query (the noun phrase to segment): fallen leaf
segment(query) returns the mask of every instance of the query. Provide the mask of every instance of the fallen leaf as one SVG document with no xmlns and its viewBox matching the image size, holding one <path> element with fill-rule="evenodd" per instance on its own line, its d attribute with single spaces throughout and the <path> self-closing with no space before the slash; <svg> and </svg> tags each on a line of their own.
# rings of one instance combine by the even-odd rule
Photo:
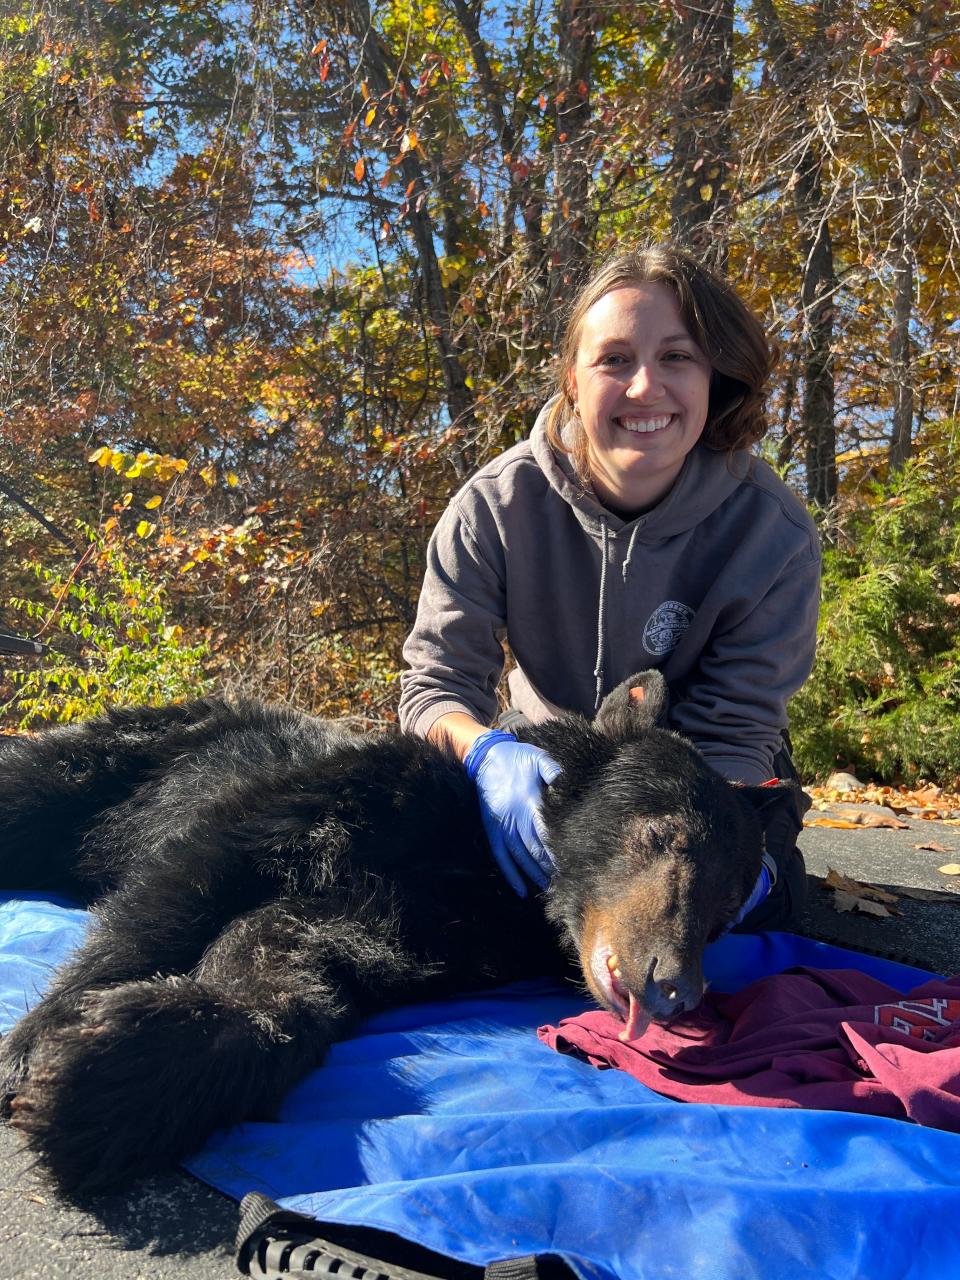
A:
<svg viewBox="0 0 960 1280">
<path fill-rule="evenodd" d="M 804 827 L 822 827 L 836 829 L 847 829 L 851 830 L 856 829 L 861 825 L 855 822 L 827 817 L 820 818 L 810 818 L 804 819 Z"/>
<path fill-rule="evenodd" d="M 899 819 L 891 809 L 885 806 L 875 809 L 868 809 L 842 804 L 829 805 L 832 815 L 828 817 L 809 819 L 805 825 L 839 827 L 843 829 L 851 829 L 855 827 L 901 829 L 909 829 L 909 824 Z"/>
<path fill-rule="evenodd" d="M 941 873 L 948 875 L 960 875 L 960 864 L 954 863 L 948 863 L 936 869 Z"/>
<path fill-rule="evenodd" d="M 839 912 L 857 911 L 879 917 L 889 917 L 894 913 L 880 903 L 871 901 L 853 894 L 838 889 L 833 895 L 833 907 Z"/>
<path fill-rule="evenodd" d="M 931 803 L 941 798 L 943 794 L 942 788 L 933 784 L 927 784 L 913 791 L 915 796 L 921 803 Z"/>
<path fill-rule="evenodd" d="M 847 816 L 858 825 L 869 828 L 909 829 L 909 823 L 904 822 L 892 813 L 884 813 L 859 810 Z"/>
<path fill-rule="evenodd" d="M 866 882 L 860 882 L 828 866 L 825 884 L 831 888 L 853 894 L 857 896 L 871 897 L 882 902 L 896 902 L 898 896 Z"/>
<path fill-rule="evenodd" d="M 941 853 L 951 852 L 952 848 L 931 840 L 927 842 L 915 844 L 913 847 L 919 850 L 926 850 Z"/>
<path fill-rule="evenodd" d="M 862 898 L 857 899 L 855 910 L 878 917 L 890 917 L 896 914 L 893 910 L 881 903 Z"/>
</svg>

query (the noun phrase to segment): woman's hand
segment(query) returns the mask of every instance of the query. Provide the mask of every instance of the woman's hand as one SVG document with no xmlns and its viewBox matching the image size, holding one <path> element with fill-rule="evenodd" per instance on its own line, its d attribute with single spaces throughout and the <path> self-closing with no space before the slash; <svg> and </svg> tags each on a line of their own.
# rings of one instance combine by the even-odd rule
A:
<svg viewBox="0 0 960 1280">
<path fill-rule="evenodd" d="M 519 896 L 525 897 L 528 891 L 523 875 L 540 888 L 548 886 L 555 864 L 547 848 L 540 809 L 543 785 L 553 781 L 560 773 L 560 766 L 542 749 L 518 741 L 511 733 L 490 729 L 476 737 L 464 759 L 465 768 L 477 787 L 484 828 L 494 856 L 505 878 Z"/>
</svg>

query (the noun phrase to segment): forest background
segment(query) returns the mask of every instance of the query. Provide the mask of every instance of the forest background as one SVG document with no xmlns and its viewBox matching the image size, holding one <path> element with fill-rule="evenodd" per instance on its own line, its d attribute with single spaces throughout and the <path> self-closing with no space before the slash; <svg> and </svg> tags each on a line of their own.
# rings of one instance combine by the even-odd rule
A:
<svg viewBox="0 0 960 1280">
<path fill-rule="evenodd" d="M 880 780 L 955 782 L 960 774 L 960 429 L 960 122 L 957 87 L 960 12 L 944 0 L 908 5 L 854 0 L 624 3 L 607 0 L 236 0 L 0 0 L 0 631 L 39 641 L 44 656 L 8 657 L 0 688 L 0 725 L 9 728 L 90 714 L 109 702 L 182 697 L 207 689 L 272 696 L 375 727 L 395 720 L 401 643 L 413 620 L 429 532 L 454 490 L 479 463 L 526 435 L 547 391 L 564 308 L 585 268 L 610 249 L 671 236 L 729 273 L 783 347 L 763 454 L 812 506 L 827 554 L 817 669 L 790 709 L 799 762 L 808 777 L 844 764 Z"/>
</svg>

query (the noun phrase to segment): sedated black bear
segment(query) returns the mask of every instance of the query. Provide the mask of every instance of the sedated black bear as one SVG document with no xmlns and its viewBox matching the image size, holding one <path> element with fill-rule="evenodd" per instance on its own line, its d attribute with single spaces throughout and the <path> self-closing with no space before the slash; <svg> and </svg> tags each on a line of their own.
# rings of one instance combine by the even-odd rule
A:
<svg viewBox="0 0 960 1280">
<path fill-rule="evenodd" d="M 0 753 L 0 888 L 56 891 L 94 904 L 95 924 L 84 947 L 58 971 L 45 998 L 0 1042 L 0 1102 L 61 1191 L 74 1196 L 107 1189 L 177 1162 L 220 1127 L 273 1113 L 285 1092 L 366 1014 L 393 1005 L 563 968 L 572 949 L 594 998 L 625 1017 L 630 1035 L 700 1001 L 703 946 L 728 923 L 755 884 L 762 855 L 761 811 L 787 789 L 736 787 L 718 777 L 689 743 L 655 725 L 666 695 L 659 674 L 638 674 L 608 696 L 594 722 L 569 715 L 527 733 L 562 765 L 562 774 L 546 791 L 543 814 L 558 869 L 546 895 L 520 900 L 505 883 L 485 844 L 475 793 L 461 765 L 442 749 L 401 734 L 363 737 L 281 706 L 207 699 L 176 706 L 126 709 L 6 745 Z"/>
</svg>

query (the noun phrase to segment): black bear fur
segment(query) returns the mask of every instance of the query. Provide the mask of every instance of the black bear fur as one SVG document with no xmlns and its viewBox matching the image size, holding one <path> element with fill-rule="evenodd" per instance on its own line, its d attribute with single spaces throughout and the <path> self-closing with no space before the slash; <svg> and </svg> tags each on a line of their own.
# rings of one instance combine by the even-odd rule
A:
<svg viewBox="0 0 960 1280">
<path fill-rule="evenodd" d="M 544 817 L 557 870 L 548 892 L 521 899 L 506 885 L 485 844 L 474 786 L 452 754 L 405 734 L 358 736 L 283 706 L 207 699 L 162 708 L 117 709 L 97 719 L 9 742 L 0 753 L 0 889 L 60 892 L 92 905 L 95 922 L 81 950 L 59 969 L 45 997 L 0 1041 L 0 1106 L 26 1138 L 60 1191 L 74 1197 L 111 1188 L 176 1163 L 221 1127 L 273 1113 L 286 1091 L 364 1016 L 388 1006 L 571 967 L 572 950 L 595 997 L 637 1024 L 694 1006 L 702 994 L 701 952 L 734 915 L 758 877 L 762 845 L 760 810 L 776 802 L 779 788 L 735 787 L 718 777 L 689 743 L 655 725 L 666 695 L 659 675 L 644 672 L 609 695 L 594 723 L 568 715 L 524 735 L 553 754 L 563 772 L 545 792 Z"/>
</svg>

